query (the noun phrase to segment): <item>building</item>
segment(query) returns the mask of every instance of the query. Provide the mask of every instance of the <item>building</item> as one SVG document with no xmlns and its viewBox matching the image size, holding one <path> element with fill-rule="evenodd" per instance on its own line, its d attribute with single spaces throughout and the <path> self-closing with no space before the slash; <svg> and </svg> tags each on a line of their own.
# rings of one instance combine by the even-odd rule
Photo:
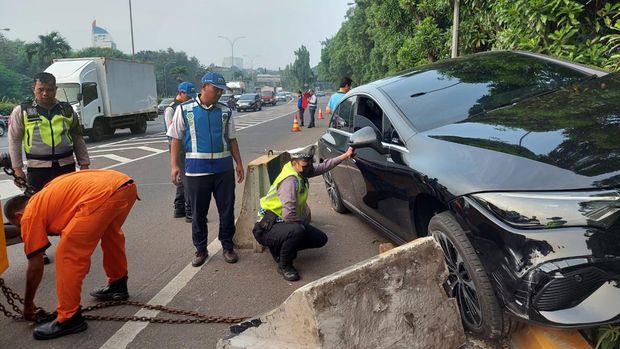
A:
<svg viewBox="0 0 620 349">
<path fill-rule="evenodd" d="M 111 36 L 106 30 L 96 25 L 96 19 L 92 23 L 92 47 L 99 47 L 116 49 L 116 45 Z"/>
<path fill-rule="evenodd" d="M 234 57 L 234 66 L 240 69 L 243 69 L 243 65 L 244 63 L 243 58 L 239 57 Z M 228 56 L 230 57 L 224 57 L 222 66 L 223 65 L 225 67 L 231 67 L 231 65 L 232 57 Z"/>
<path fill-rule="evenodd" d="M 256 77 L 256 83 L 259 84 L 264 84 L 274 86 L 279 86 L 281 83 L 281 76 L 276 74 L 257 74 Z"/>
</svg>

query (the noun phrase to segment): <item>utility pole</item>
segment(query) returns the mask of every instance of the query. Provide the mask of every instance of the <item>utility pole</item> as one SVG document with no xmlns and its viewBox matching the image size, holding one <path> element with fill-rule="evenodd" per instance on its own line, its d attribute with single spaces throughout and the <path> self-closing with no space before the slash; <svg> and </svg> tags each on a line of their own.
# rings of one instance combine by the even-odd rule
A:
<svg viewBox="0 0 620 349">
<path fill-rule="evenodd" d="M 130 24 L 131 35 L 132 53 L 132 59 L 133 59 L 135 54 L 134 41 L 133 25 L 132 18 L 132 11 L 131 0 L 129 0 L 129 6 Z"/>
<path fill-rule="evenodd" d="M 453 26 L 452 37 L 451 57 L 454 58 L 458 57 L 458 44 L 459 36 L 458 38 L 459 22 L 459 10 L 460 0 L 454 0 Z"/>
</svg>

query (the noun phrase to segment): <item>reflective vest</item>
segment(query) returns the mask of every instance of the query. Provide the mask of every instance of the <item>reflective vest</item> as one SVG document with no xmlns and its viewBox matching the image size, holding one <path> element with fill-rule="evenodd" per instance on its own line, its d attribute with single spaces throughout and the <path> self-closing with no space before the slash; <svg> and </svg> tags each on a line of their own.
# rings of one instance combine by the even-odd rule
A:
<svg viewBox="0 0 620 349">
<path fill-rule="evenodd" d="M 261 209 L 259 211 L 258 216 L 262 218 L 264 211 L 268 210 L 274 212 L 283 222 L 282 209 L 283 205 L 278 195 L 277 191 L 281 182 L 286 178 L 293 175 L 297 180 L 296 207 L 296 215 L 301 218 L 305 216 L 304 209 L 308 196 L 308 191 L 309 185 L 307 180 L 297 173 L 289 161 L 284 167 L 271 186 L 267 194 L 259 200 Z"/>
<path fill-rule="evenodd" d="M 192 99 L 180 105 L 185 125 L 185 129 L 183 142 L 184 146 L 186 163 L 185 168 L 187 174 L 191 174 L 220 173 L 229 171 L 234 169 L 232 156 L 230 150 L 230 144 L 228 133 L 231 114 L 228 108 L 224 110 L 220 107 L 214 105 L 211 109 L 207 109 L 198 103 L 196 99 Z"/>
<path fill-rule="evenodd" d="M 73 155 L 73 141 L 70 131 L 73 126 L 74 118 L 73 110 L 70 104 L 65 102 L 61 102 L 52 108 L 50 117 L 46 116 L 40 115 L 35 105 L 26 102 L 21 104 L 22 109 L 25 132 L 23 140 L 23 144 L 27 159 L 32 159 L 50 161 L 58 160 Z"/>
</svg>

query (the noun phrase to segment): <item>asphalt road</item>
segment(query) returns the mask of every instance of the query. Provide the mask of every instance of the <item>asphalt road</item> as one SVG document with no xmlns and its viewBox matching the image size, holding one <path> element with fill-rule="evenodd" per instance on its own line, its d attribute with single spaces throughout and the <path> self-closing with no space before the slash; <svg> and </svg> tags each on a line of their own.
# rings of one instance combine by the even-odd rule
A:
<svg viewBox="0 0 620 349">
<path fill-rule="evenodd" d="M 291 283 L 284 280 L 276 273 L 276 265 L 269 254 L 240 251 L 240 261 L 233 265 L 226 264 L 222 259 L 219 241 L 210 245 L 212 256 L 205 265 L 198 269 L 189 266 L 194 251 L 191 241 L 191 226 L 182 219 L 172 219 L 173 185 L 169 183 L 169 156 L 162 123 L 158 120 L 150 123 L 146 136 L 136 137 L 125 131 L 101 142 L 88 144 L 95 168 L 112 168 L 130 174 L 138 184 L 141 201 L 137 202 L 124 226 L 130 274 L 129 287 L 132 300 L 147 302 L 154 298 L 170 300 L 168 305 L 213 315 L 234 316 L 254 316 L 275 308 L 295 289 L 307 283 L 377 254 L 379 244 L 387 240 L 352 214 L 341 215 L 331 210 L 322 177 L 310 179 L 311 186 L 309 200 L 314 224 L 327 233 L 329 241 L 325 248 L 301 252 L 296 262 L 303 280 Z M 32 340 L 31 324 L 0 318 L 0 348 L 214 348 L 217 340 L 229 334 L 228 325 L 214 324 L 181 325 L 135 324 L 126 325 L 118 322 L 89 322 L 89 329 L 85 332 L 45 342 Z M 270 149 L 278 151 L 299 147 L 316 142 L 326 128 L 328 120 L 317 120 L 317 127 L 313 129 L 302 128 L 302 132 L 291 132 L 292 115 L 296 110 L 296 100 L 273 107 L 264 107 L 262 111 L 234 114 L 244 166 Z M 8 284 L 22 295 L 24 290 L 26 263 L 21 244 L 9 247 L 10 267 L 3 276 Z M 97 249 L 92 259 L 90 272 L 84 282 L 81 302 L 85 306 L 95 304 L 88 294 L 94 287 L 105 283 L 100 250 Z M 55 272 L 52 264 L 46 268 L 42 283 L 36 297 L 36 304 L 50 310 L 55 308 Z M 208 216 L 209 240 L 216 238 L 218 223 L 217 211 L 213 203 Z M 132 315 L 138 310 L 125 307 L 99 311 L 100 314 Z M 236 213 L 239 213 L 244 183 L 237 185 Z M 53 259 L 58 238 L 52 238 L 53 247 L 47 251 Z M 0 139 L 0 151 L 6 151 L 6 136 Z M 327 97 L 319 99 L 319 106 L 324 109 Z"/>
</svg>

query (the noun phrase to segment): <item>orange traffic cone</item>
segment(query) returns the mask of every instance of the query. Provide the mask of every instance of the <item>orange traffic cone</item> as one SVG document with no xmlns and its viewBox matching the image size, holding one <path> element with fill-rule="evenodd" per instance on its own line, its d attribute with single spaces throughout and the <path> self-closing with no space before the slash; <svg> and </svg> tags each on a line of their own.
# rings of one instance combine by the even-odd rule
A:
<svg viewBox="0 0 620 349">
<path fill-rule="evenodd" d="M 321 111 L 321 107 L 319 110 L 318 119 L 324 119 L 322 109 Z"/>
<path fill-rule="evenodd" d="M 294 115 L 294 119 L 292 129 L 291 131 L 293 132 L 297 132 L 301 131 L 298 121 L 298 117 L 296 112 Z"/>
</svg>

